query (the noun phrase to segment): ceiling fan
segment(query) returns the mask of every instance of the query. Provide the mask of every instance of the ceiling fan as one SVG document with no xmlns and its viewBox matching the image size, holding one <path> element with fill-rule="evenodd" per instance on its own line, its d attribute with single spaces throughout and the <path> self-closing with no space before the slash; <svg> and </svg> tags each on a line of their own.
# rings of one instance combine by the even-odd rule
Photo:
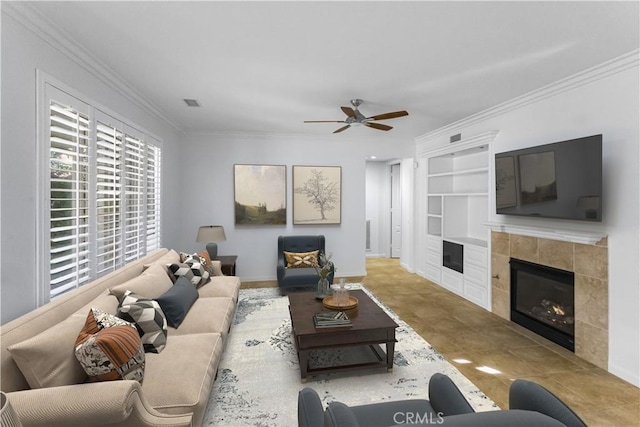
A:
<svg viewBox="0 0 640 427">
<path fill-rule="evenodd" d="M 385 124 L 374 122 L 378 120 L 384 120 L 407 116 L 409 112 L 403 111 L 390 112 L 369 117 L 365 117 L 357 108 L 363 103 L 362 99 L 353 99 L 350 101 L 354 108 L 342 106 L 341 109 L 348 117 L 344 120 L 304 121 L 304 123 L 346 123 L 346 125 L 334 131 L 333 133 L 339 133 L 349 128 L 353 125 L 363 125 L 374 129 L 387 131 L 393 128 Z"/>
</svg>

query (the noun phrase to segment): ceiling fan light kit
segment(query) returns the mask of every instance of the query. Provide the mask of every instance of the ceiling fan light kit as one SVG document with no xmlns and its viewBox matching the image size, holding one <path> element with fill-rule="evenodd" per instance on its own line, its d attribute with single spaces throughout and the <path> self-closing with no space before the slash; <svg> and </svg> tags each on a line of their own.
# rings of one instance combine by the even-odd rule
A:
<svg viewBox="0 0 640 427">
<path fill-rule="evenodd" d="M 376 123 L 377 120 L 385 120 L 407 116 L 409 112 L 403 111 L 398 111 L 385 113 L 368 117 L 364 116 L 359 110 L 358 107 L 363 103 L 362 99 L 352 99 L 351 102 L 353 108 L 344 106 L 340 107 L 347 117 L 343 121 L 329 120 L 305 121 L 303 123 L 345 123 L 346 125 L 334 131 L 333 133 L 339 133 L 353 126 L 363 125 L 377 130 L 388 131 L 392 129 L 393 127 L 380 123 Z"/>
</svg>

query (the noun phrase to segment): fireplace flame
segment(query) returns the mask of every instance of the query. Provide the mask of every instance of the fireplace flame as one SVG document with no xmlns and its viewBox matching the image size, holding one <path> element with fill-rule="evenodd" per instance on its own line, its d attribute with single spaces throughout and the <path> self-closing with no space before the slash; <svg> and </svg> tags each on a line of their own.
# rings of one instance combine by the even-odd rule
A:
<svg viewBox="0 0 640 427">
<path fill-rule="evenodd" d="M 566 314 L 564 309 L 560 306 L 554 304 L 552 307 L 552 309 L 556 315 L 560 315 L 563 316 Z"/>
</svg>

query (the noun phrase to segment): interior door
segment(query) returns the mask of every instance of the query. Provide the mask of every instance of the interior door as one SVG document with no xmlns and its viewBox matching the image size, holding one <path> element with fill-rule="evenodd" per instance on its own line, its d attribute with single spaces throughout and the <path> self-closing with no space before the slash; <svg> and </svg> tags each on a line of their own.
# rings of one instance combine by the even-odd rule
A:
<svg viewBox="0 0 640 427">
<path fill-rule="evenodd" d="M 401 254 L 401 246 L 402 242 L 401 235 L 401 219 L 402 215 L 401 206 L 401 183 L 400 164 L 393 164 L 391 167 L 391 242 L 391 258 L 399 258 Z"/>
</svg>

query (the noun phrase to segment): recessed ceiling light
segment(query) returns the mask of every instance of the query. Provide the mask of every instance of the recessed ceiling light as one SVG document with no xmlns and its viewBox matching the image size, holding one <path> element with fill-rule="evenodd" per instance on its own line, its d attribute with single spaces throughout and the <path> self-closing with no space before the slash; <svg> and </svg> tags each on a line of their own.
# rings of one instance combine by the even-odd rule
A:
<svg viewBox="0 0 640 427">
<path fill-rule="evenodd" d="M 194 99 L 183 99 L 183 101 L 188 105 L 186 106 L 193 107 L 200 107 L 200 105 L 198 101 Z"/>
</svg>

